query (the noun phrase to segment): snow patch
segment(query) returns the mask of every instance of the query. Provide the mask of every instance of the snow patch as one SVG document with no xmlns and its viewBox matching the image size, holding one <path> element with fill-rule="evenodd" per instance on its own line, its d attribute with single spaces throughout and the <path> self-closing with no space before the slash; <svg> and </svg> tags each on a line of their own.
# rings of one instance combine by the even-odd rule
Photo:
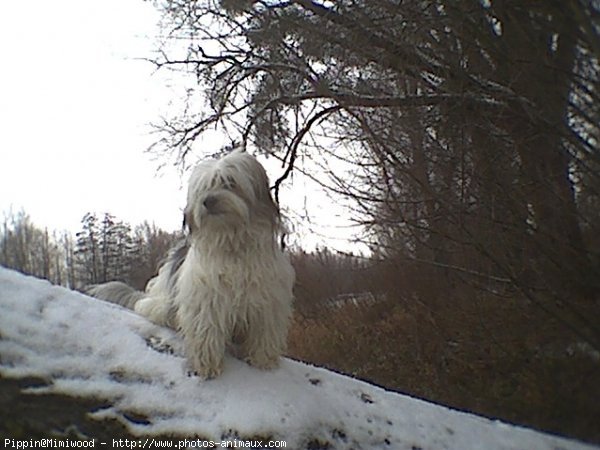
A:
<svg viewBox="0 0 600 450">
<path fill-rule="evenodd" d="M 159 327 L 130 311 L 0 267 L 0 376 L 10 378 L 36 377 L 45 380 L 45 384 L 27 388 L 29 394 L 52 393 L 104 399 L 111 405 L 89 414 L 94 419 L 117 419 L 134 435 L 158 435 L 197 436 L 217 440 L 231 433 L 241 436 L 265 436 L 286 441 L 288 449 L 306 448 L 310 442 L 328 443 L 331 449 L 532 449 L 590 449 L 595 447 L 468 414 L 388 391 L 357 380 L 300 362 L 284 359 L 279 369 L 267 372 L 258 370 L 234 358 L 227 358 L 222 377 L 204 382 L 188 373 L 180 339 L 173 331 Z"/>
</svg>

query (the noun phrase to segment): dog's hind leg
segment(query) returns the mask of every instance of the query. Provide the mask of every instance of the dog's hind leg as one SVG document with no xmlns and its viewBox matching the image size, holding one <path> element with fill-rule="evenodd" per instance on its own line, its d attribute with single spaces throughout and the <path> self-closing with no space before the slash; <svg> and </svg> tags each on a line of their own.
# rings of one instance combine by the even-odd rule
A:
<svg viewBox="0 0 600 450">
<path fill-rule="evenodd" d="M 111 281 L 106 283 L 95 285 L 91 285 L 86 287 L 83 292 L 86 294 L 104 301 L 108 301 L 125 307 L 129 309 L 134 309 L 137 302 L 144 297 L 144 293 L 136 290 L 133 288 L 122 282 L 116 281 Z"/>
<path fill-rule="evenodd" d="M 174 310 L 171 301 L 167 298 L 148 296 L 139 299 L 135 305 L 134 311 L 144 317 L 158 325 L 165 326 L 175 329 L 176 328 L 174 320 L 175 318 Z"/>
</svg>

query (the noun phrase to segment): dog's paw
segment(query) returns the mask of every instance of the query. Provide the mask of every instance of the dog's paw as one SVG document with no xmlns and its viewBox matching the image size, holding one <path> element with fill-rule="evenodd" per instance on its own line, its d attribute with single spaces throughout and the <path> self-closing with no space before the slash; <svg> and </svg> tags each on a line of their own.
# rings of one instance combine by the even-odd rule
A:
<svg viewBox="0 0 600 450">
<path fill-rule="evenodd" d="M 160 337 L 150 336 L 145 339 L 147 345 L 154 350 L 161 353 L 171 354 L 175 354 L 175 350 L 169 342 L 164 340 Z"/>
<path fill-rule="evenodd" d="M 196 369 L 187 373 L 197 377 L 204 381 L 216 378 L 222 373 L 222 369 L 208 368 L 204 368 L 200 369 Z"/>
<path fill-rule="evenodd" d="M 245 360 L 248 364 L 259 369 L 264 370 L 271 370 L 276 369 L 279 365 L 280 357 L 270 357 L 263 355 L 259 356 L 255 355 L 251 355 L 247 357 L 246 356 Z"/>
<path fill-rule="evenodd" d="M 180 340 L 172 331 L 157 327 L 157 326 L 148 324 L 148 325 L 141 329 L 139 334 L 144 340 L 147 346 L 157 352 L 171 355 L 182 356 L 184 355 L 184 347 Z"/>
<path fill-rule="evenodd" d="M 218 377 L 222 373 L 223 369 L 223 364 L 210 365 L 204 364 L 198 361 L 190 361 L 188 364 L 188 376 L 196 376 L 202 380 L 207 380 L 212 379 Z"/>
</svg>

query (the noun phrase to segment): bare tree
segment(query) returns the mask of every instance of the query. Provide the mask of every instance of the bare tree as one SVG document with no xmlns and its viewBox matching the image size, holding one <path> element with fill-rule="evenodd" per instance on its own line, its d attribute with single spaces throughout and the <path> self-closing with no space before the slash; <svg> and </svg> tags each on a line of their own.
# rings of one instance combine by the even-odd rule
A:
<svg viewBox="0 0 600 450">
<path fill-rule="evenodd" d="M 179 233 L 171 233 L 160 229 L 154 224 L 145 222 L 140 225 L 136 226 L 132 233 L 132 239 L 137 250 L 132 256 L 132 262 L 128 277 L 128 282 L 133 286 L 139 289 L 144 289 L 148 280 L 157 274 L 160 264 L 166 256 L 168 251 L 174 244 L 178 240 L 183 236 Z"/>
<path fill-rule="evenodd" d="M 4 223 L 0 235 L 0 264 L 22 272 L 46 279 L 57 284 L 61 283 L 65 269 L 65 260 L 62 251 L 47 229 L 42 230 L 35 225 L 24 211 L 16 213 L 9 212 L 4 218 Z"/>
<path fill-rule="evenodd" d="M 186 47 L 164 47 L 155 62 L 158 67 L 181 70 L 191 75 L 186 113 L 158 124 L 164 135 L 156 145 L 183 163 L 199 136 L 217 127 L 238 141 L 280 158 L 287 166 L 275 189 L 294 169 L 315 177 L 301 161 L 317 163 L 329 177 L 317 179 L 333 192 L 352 198 L 357 218 L 366 228 L 365 238 L 378 256 L 425 263 L 493 283 L 508 283 L 583 338 L 600 348 L 600 330 L 591 318 L 599 290 L 598 211 L 587 206 L 598 202 L 600 47 L 597 2 L 553 0 L 535 3 L 483 2 L 478 0 L 411 2 L 389 0 L 324 2 L 304 0 L 274 1 L 212 1 L 161 2 L 170 42 L 186 42 Z M 343 163 L 353 168 L 342 173 Z"/>
</svg>

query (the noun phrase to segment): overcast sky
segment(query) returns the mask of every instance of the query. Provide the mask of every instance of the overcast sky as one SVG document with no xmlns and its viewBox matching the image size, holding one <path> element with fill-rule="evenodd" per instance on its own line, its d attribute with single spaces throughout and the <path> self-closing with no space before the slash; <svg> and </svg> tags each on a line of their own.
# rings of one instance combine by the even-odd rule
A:
<svg viewBox="0 0 600 450">
<path fill-rule="evenodd" d="M 24 2 L 5 2 L 0 20 L 0 51 L 3 61 L 0 77 L 0 121 L 1 125 L 0 208 L 4 211 L 11 206 L 16 209 L 24 208 L 38 225 L 56 229 L 74 229 L 86 211 L 109 211 L 122 219 L 136 223 L 148 219 L 168 229 L 180 226 L 179 195 L 174 196 L 181 184 L 173 171 L 156 179 L 156 164 L 143 152 L 152 141 L 148 123 L 157 118 L 168 94 L 158 76 L 154 76 L 151 65 L 136 58 L 150 55 L 154 45 L 158 15 L 150 3 L 139 0 L 107 0 L 94 2 L 73 0 L 36 0 Z"/>
<path fill-rule="evenodd" d="M 175 99 L 160 73 L 155 73 L 152 65 L 140 58 L 149 57 L 156 48 L 159 14 L 150 2 L 139 0 L 106 0 L 93 2 L 77 0 L 32 0 L 4 2 L 0 19 L 0 52 L 2 59 L 0 78 L 0 212 L 24 209 L 38 226 L 56 230 L 78 231 L 81 219 L 87 211 L 108 212 L 134 225 L 147 220 L 169 231 L 180 229 L 181 213 L 185 200 L 185 182 L 174 168 L 163 169 L 157 177 L 158 162 L 144 151 L 154 140 L 149 123 L 155 121 Z M 337 235 L 348 236 L 349 232 L 336 227 L 343 223 L 326 199 L 312 196 L 308 204 L 318 214 L 330 214 L 314 220 L 322 225 L 318 232 L 332 238 Z M 281 199 L 293 208 L 306 204 L 301 185 L 294 199 Z M 303 244 L 311 248 L 321 239 L 316 232 L 302 237 Z"/>
</svg>

